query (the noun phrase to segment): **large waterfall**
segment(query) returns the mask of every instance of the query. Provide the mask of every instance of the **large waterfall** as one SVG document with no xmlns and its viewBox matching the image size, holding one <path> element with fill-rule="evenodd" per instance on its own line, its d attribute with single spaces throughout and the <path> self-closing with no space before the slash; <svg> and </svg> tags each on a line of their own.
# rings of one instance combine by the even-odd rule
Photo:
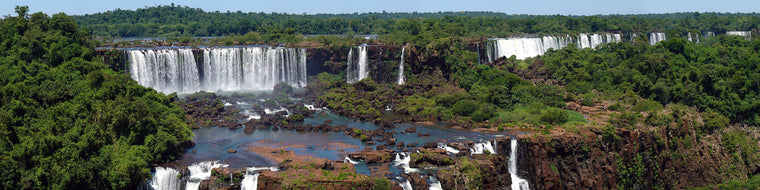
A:
<svg viewBox="0 0 760 190">
<path fill-rule="evenodd" d="M 512 139 L 511 144 L 508 167 L 508 172 L 510 173 L 511 177 L 512 184 L 511 185 L 512 190 L 528 190 L 530 189 L 527 180 L 520 178 L 517 173 L 517 151 L 518 143 L 516 139 Z"/>
<path fill-rule="evenodd" d="M 148 183 L 151 189 L 156 190 L 179 190 L 181 186 L 180 174 L 178 170 L 171 168 L 157 167 L 155 168 L 156 172 L 153 174 L 153 178 Z"/>
<path fill-rule="evenodd" d="M 397 85 L 401 85 L 405 83 L 404 72 L 404 55 L 405 47 L 402 47 L 401 55 L 400 59 L 400 63 L 398 73 Z"/>
<path fill-rule="evenodd" d="M 510 57 L 513 55 L 518 59 L 523 59 L 542 55 L 551 48 L 552 49 L 560 49 L 574 43 L 580 48 L 593 48 L 599 45 L 609 43 L 621 41 L 621 34 L 590 34 L 579 34 L 577 38 L 566 35 L 567 36 L 544 36 L 540 38 L 496 38 L 491 40 L 487 47 L 488 48 L 487 53 L 489 61 L 491 62 L 500 57 Z"/>
<path fill-rule="evenodd" d="M 197 51 L 203 55 L 195 55 L 191 49 L 160 49 L 128 50 L 128 56 L 132 78 L 142 85 L 166 93 L 176 92 L 181 93 L 191 93 L 199 91 L 210 91 L 271 90 L 276 83 L 284 82 L 298 88 L 307 86 L 306 65 L 306 49 L 261 47 L 230 47 L 228 48 L 204 48 Z M 202 60 L 196 61 L 196 57 L 202 56 Z"/>
<path fill-rule="evenodd" d="M 664 33 L 660 32 L 652 32 L 649 37 L 650 45 L 654 45 L 658 42 L 667 40 L 666 39 L 666 35 Z"/>
<path fill-rule="evenodd" d="M 732 35 L 745 37 L 746 39 L 750 39 L 751 37 L 751 32 L 749 31 L 728 31 L 727 30 L 726 35 Z"/>
<path fill-rule="evenodd" d="M 354 83 L 361 80 L 365 78 L 369 75 L 367 46 L 365 45 L 356 47 L 358 56 L 354 54 L 353 48 L 349 51 L 347 63 L 347 83 Z"/>
</svg>

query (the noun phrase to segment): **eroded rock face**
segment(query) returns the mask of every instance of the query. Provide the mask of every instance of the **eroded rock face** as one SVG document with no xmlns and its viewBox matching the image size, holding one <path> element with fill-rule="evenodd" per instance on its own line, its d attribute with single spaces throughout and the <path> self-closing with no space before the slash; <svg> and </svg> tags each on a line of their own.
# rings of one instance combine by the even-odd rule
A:
<svg viewBox="0 0 760 190">
<path fill-rule="evenodd" d="M 576 133 L 560 133 L 542 137 L 534 136 L 520 137 L 519 142 L 519 170 L 522 176 L 530 182 L 531 188 L 542 189 L 606 189 L 636 186 L 646 189 L 657 187 L 667 189 L 684 189 L 688 187 L 698 187 L 742 176 L 747 176 L 760 168 L 753 162 L 736 163 L 731 153 L 720 147 L 720 137 L 709 135 L 698 137 L 693 130 L 688 129 L 688 121 L 684 121 L 685 126 L 672 126 L 659 131 L 630 130 L 619 128 L 614 129 L 615 138 L 601 129 L 592 128 L 587 130 L 581 130 Z M 635 175 L 626 177 L 637 180 L 620 181 L 623 172 Z M 736 176 L 724 175 L 727 168 L 735 168 Z M 504 146 L 498 146 L 500 153 L 508 152 Z M 633 171 L 643 171 L 638 177 Z"/>
</svg>

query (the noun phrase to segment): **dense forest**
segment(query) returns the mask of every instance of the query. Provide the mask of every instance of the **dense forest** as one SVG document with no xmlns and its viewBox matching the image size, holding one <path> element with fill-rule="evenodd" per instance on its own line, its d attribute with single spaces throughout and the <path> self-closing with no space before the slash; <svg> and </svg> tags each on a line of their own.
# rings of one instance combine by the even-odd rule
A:
<svg viewBox="0 0 760 190">
<path fill-rule="evenodd" d="M 343 34 L 351 35 L 360 34 L 392 34 L 400 32 L 409 32 L 414 35 L 429 28 L 442 28 L 450 35 L 469 37 L 502 37 L 525 34 L 575 34 L 585 32 L 621 31 L 625 32 L 663 30 L 673 29 L 685 36 L 686 30 L 692 30 L 696 33 L 708 31 L 720 34 L 726 31 L 747 31 L 758 28 L 760 21 L 758 14 L 700 13 L 683 13 L 631 15 L 569 16 L 556 15 L 550 16 L 520 15 L 508 15 L 503 13 L 483 12 L 401 13 L 324 14 L 312 15 L 277 13 L 210 12 L 199 9 L 172 5 L 150 7 L 134 10 L 123 10 L 119 9 L 96 14 L 75 16 L 76 21 L 83 27 L 89 29 L 94 36 L 111 37 L 140 37 L 219 36 L 242 35 L 252 31 L 261 34 L 291 34 L 310 35 Z"/>
<path fill-rule="evenodd" d="M 76 24 L 73 18 L 62 13 L 49 16 L 40 12 L 29 15 L 27 6 L 16 6 L 17 16 L 3 18 L 0 22 L 0 154 L 0 178 L 2 189 L 125 189 L 134 188 L 150 175 L 150 164 L 171 160 L 179 153 L 183 144 L 191 140 L 192 133 L 184 121 L 184 111 L 172 103 L 171 98 L 139 85 L 128 76 L 109 69 L 99 62 L 94 61 L 93 48 L 90 35 Z"/>
</svg>

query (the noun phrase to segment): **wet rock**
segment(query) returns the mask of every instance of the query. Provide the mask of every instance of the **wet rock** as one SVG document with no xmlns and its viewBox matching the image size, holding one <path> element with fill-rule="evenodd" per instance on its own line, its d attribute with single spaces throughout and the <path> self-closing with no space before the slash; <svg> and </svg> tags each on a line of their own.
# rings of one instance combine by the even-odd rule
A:
<svg viewBox="0 0 760 190">
<path fill-rule="evenodd" d="M 408 180 L 412 186 L 412 189 L 428 189 L 429 187 L 426 179 L 421 176 L 420 173 L 415 172 L 407 174 L 403 172 L 402 171 L 401 176 Z"/>
<path fill-rule="evenodd" d="M 404 130 L 405 133 L 415 133 L 416 131 L 416 127 L 411 127 L 409 128 Z"/>
<path fill-rule="evenodd" d="M 435 142 L 427 142 L 423 144 L 423 148 L 425 148 L 432 149 L 437 148 L 437 143 Z"/>
<path fill-rule="evenodd" d="M 408 142 L 407 147 L 415 148 L 413 147 L 418 147 L 419 145 L 419 143 L 415 142 L 411 143 L 409 143 Z"/>
<path fill-rule="evenodd" d="M 332 123 L 332 120 L 328 119 L 324 121 L 325 124 L 329 124 Z"/>
<path fill-rule="evenodd" d="M 237 150 L 232 149 L 228 149 L 228 152 L 231 153 L 237 153 Z"/>
<path fill-rule="evenodd" d="M 399 141 L 396 143 L 396 147 L 399 149 L 403 149 L 405 147 L 405 143 L 403 141 Z"/>
<path fill-rule="evenodd" d="M 364 160 L 368 164 L 387 163 L 393 160 L 394 159 L 393 154 L 394 156 L 393 151 L 387 149 L 384 149 L 380 150 L 363 150 L 355 153 L 351 153 L 347 156 L 353 160 Z"/>
<path fill-rule="evenodd" d="M 430 136 L 430 134 L 428 133 L 417 133 L 417 136 L 420 137 L 426 136 Z"/>
</svg>

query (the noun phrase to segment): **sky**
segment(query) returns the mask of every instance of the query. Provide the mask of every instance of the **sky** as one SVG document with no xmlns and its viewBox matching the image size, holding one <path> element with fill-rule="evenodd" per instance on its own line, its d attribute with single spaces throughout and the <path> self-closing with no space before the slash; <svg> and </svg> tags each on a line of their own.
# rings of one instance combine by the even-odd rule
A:
<svg viewBox="0 0 760 190">
<path fill-rule="evenodd" d="M 119 8 L 131 10 L 159 5 L 168 5 L 172 3 L 193 8 L 200 8 L 207 12 L 218 11 L 224 12 L 228 11 L 259 12 L 271 13 L 272 12 L 297 14 L 338 13 L 395 12 L 484 11 L 502 12 L 507 14 L 562 15 L 632 14 L 686 12 L 710 12 L 749 13 L 760 10 L 760 1 L 754 0 L 590 0 L 473 0 L 466 1 L 448 0 L 269 0 L 265 1 L 255 0 L 205 0 L 201 1 L 153 0 L 3 0 L 5 5 L 0 8 L 0 15 L 16 15 L 14 9 L 16 5 L 26 5 L 30 7 L 30 13 L 43 12 L 49 15 L 61 12 L 71 15 L 79 15 L 90 14 L 112 10 Z"/>
</svg>

